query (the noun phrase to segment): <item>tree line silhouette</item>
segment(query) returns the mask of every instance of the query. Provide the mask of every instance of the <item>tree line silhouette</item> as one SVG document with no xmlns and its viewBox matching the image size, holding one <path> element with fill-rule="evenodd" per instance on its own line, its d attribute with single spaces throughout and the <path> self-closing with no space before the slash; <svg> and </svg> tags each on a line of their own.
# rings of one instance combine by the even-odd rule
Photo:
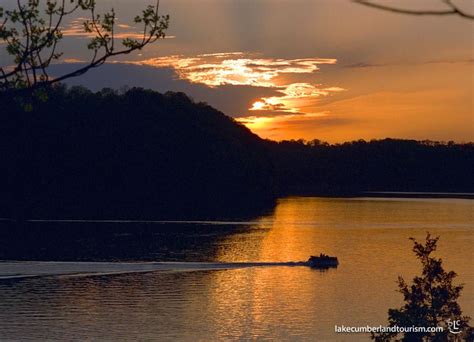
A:
<svg viewBox="0 0 474 342">
<path fill-rule="evenodd" d="M 1 217 L 18 219 L 33 218 L 180 218 L 240 215 L 271 206 L 279 195 L 351 195 L 366 191 L 429 191 L 474 192 L 471 174 L 474 164 L 474 143 L 463 144 L 391 139 L 352 142 L 333 145 L 318 141 L 289 141 L 277 142 L 261 139 L 245 127 L 205 103 L 197 103 L 182 93 L 161 94 L 150 90 L 134 88 L 122 93 L 107 88 L 95 93 L 81 87 L 67 88 L 61 85 L 48 90 L 47 101 L 33 97 L 30 110 L 26 112 L 21 100 L 13 93 L 1 92 L 0 155 Z"/>
<path fill-rule="evenodd" d="M 277 175 L 280 192 L 287 194 L 345 194 L 350 195 L 363 192 L 388 191 L 408 192 L 412 191 L 427 192 L 473 192 L 474 186 L 471 174 L 474 164 L 474 143 L 457 144 L 453 142 L 445 143 L 441 142 L 392 139 L 366 141 L 361 140 L 332 145 L 316 140 L 308 142 L 300 141 L 286 141 L 273 144 L 273 159 L 278 167 Z"/>
</svg>

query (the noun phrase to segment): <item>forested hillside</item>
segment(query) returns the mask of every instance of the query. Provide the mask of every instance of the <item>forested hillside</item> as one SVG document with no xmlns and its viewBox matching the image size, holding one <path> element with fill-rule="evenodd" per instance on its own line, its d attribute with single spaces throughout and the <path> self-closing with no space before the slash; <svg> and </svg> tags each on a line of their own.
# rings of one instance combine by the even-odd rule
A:
<svg viewBox="0 0 474 342">
<path fill-rule="evenodd" d="M 194 102 L 182 93 L 161 94 L 149 90 L 132 89 L 123 94 L 107 89 L 93 93 L 84 88 L 57 87 L 48 94 L 46 101 L 37 99 L 27 106 L 13 96 L 2 94 L 0 123 L 1 193 L 1 217 L 30 218 L 164 218 L 227 216 L 270 206 L 279 195 L 350 195 L 365 191 L 473 191 L 472 173 L 474 161 L 474 144 L 420 142 L 390 139 L 368 142 L 360 141 L 336 145 L 325 144 L 316 140 L 308 143 L 300 141 L 273 142 L 261 139 L 246 128 L 208 105 Z"/>
</svg>

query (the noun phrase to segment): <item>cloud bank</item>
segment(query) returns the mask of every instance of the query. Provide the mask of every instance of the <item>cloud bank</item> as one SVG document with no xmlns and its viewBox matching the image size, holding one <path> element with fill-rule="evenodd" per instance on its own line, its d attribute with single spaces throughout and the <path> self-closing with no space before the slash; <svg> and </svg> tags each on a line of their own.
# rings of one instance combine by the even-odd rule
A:
<svg viewBox="0 0 474 342">
<path fill-rule="evenodd" d="M 296 114 L 306 115 L 315 113 L 306 110 L 315 105 L 318 98 L 329 95 L 334 92 L 339 92 L 345 89 L 338 87 L 324 87 L 318 84 L 313 84 L 306 82 L 290 82 L 286 76 L 290 75 L 313 74 L 320 70 L 320 65 L 333 65 L 337 63 L 337 59 L 325 58 L 303 58 L 295 59 L 273 58 L 263 58 L 257 53 L 229 52 L 227 53 L 201 54 L 193 57 L 177 55 L 126 62 L 131 64 L 161 68 L 173 68 L 180 79 L 212 88 L 227 86 L 244 86 L 273 89 L 278 95 L 267 97 L 263 96 L 257 99 L 243 112 L 239 116 L 265 117 L 281 115 Z"/>
</svg>

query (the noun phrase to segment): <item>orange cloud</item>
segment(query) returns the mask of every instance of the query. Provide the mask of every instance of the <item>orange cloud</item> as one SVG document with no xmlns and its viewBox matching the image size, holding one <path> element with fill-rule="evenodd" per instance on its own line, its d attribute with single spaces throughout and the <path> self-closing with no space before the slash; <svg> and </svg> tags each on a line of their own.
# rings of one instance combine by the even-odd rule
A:
<svg viewBox="0 0 474 342">
<path fill-rule="evenodd" d="M 301 107 L 314 107 L 318 99 L 323 96 L 327 96 L 334 92 L 344 91 L 344 89 L 338 87 L 322 88 L 306 83 L 293 83 L 278 91 L 283 94 L 282 96 L 264 97 L 255 102 L 249 110 L 252 111 L 277 111 L 296 114 L 309 114 Z"/>
<path fill-rule="evenodd" d="M 283 75 L 313 74 L 319 70 L 319 66 L 324 64 L 329 65 L 337 63 L 337 59 L 313 58 L 292 59 L 272 58 L 262 58 L 258 55 L 239 52 L 202 54 L 194 57 L 188 57 L 176 55 L 129 62 L 129 63 L 156 67 L 170 67 L 174 69 L 180 78 L 195 83 L 203 84 L 212 88 L 227 85 L 261 87 L 275 89 L 281 96 L 263 97 L 253 102 L 248 110 L 252 112 L 259 112 L 260 121 L 253 119 L 260 124 L 268 121 L 265 116 L 269 113 L 274 115 L 301 114 L 313 115 L 312 111 L 308 113 L 304 108 L 313 105 L 319 97 L 344 90 L 338 87 L 323 87 L 304 82 L 285 83 Z M 248 116 L 246 112 L 241 116 Z"/>
<path fill-rule="evenodd" d="M 239 122 L 244 125 L 258 135 L 262 137 L 274 140 L 297 139 L 303 138 L 311 140 L 319 136 L 310 134 L 311 131 L 333 131 L 336 127 L 338 131 L 342 127 L 346 127 L 350 122 L 333 117 L 326 111 L 323 112 L 311 113 L 289 114 L 271 117 L 265 116 L 260 116 L 235 119 Z"/>
<path fill-rule="evenodd" d="M 199 83 L 204 84 L 210 87 L 215 87 L 225 85 L 243 85 L 259 87 L 281 87 L 286 85 L 277 84 L 276 78 L 283 74 L 310 74 L 319 70 L 319 65 L 324 64 L 336 64 L 336 59 L 311 58 L 301 59 L 283 59 L 261 58 L 253 58 L 241 52 L 205 54 L 190 58 L 178 55 L 149 59 L 130 63 L 158 67 L 174 67 L 181 79 L 186 79 L 194 83 Z"/>
</svg>

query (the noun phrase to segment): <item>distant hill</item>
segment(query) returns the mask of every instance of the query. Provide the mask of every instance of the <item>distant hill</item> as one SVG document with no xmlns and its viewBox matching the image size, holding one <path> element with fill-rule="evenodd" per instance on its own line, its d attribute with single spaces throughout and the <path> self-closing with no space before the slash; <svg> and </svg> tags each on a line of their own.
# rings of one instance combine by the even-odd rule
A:
<svg viewBox="0 0 474 342">
<path fill-rule="evenodd" d="M 272 163 L 261 139 L 230 118 L 205 104 L 195 103 L 182 93 L 161 94 L 141 89 L 133 89 L 122 95 L 106 89 L 95 94 L 83 88 L 59 88 L 49 94 L 47 102 L 35 101 L 32 112 L 24 112 L 9 99 L 2 113 L 2 164 L 9 167 L 2 171 L 3 188 L 8 190 L 9 196 L 1 195 L 5 206 L 15 203 L 24 211 L 16 214 L 31 217 L 77 217 L 100 218 L 179 217 L 197 215 L 218 211 L 230 215 L 235 207 L 245 210 L 271 203 L 275 197 Z"/>
<path fill-rule="evenodd" d="M 278 143 L 261 139 L 231 118 L 203 103 L 196 103 L 182 93 L 161 93 L 135 88 L 121 95 L 107 88 L 95 94 L 84 88 L 70 88 L 59 87 L 49 92 L 47 101 L 33 100 L 32 111 L 25 111 L 19 100 L 5 94 L 0 95 L 2 106 L 0 118 L 0 161 L 3 166 L 0 172 L 0 212 L 2 217 L 60 218 L 179 218 L 241 215 L 270 206 L 277 196 L 305 194 L 353 194 L 362 191 L 453 191 L 472 192 L 474 188 L 471 175 L 474 164 L 474 144 L 446 144 L 389 139 L 370 142 L 361 141 L 337 145 L 330 145 L 316 141 L 311 142 L 291 141 Z"/>
<path fill-rule="evenodd" d="M 474 193 L 474 143 L 461 144 L 395 139 L 388 139 L 368 141 L 361 140 L 332 145 L 315 140 L 310 142 L 294 141 L 279 142 L 272 150 L 274 163 L 278 166 L 277 180 L 280 194 L 294 194 L 356 195 L 364 192 L 377 191 L 414 192 L 451 192 Z"/>
</svg>

